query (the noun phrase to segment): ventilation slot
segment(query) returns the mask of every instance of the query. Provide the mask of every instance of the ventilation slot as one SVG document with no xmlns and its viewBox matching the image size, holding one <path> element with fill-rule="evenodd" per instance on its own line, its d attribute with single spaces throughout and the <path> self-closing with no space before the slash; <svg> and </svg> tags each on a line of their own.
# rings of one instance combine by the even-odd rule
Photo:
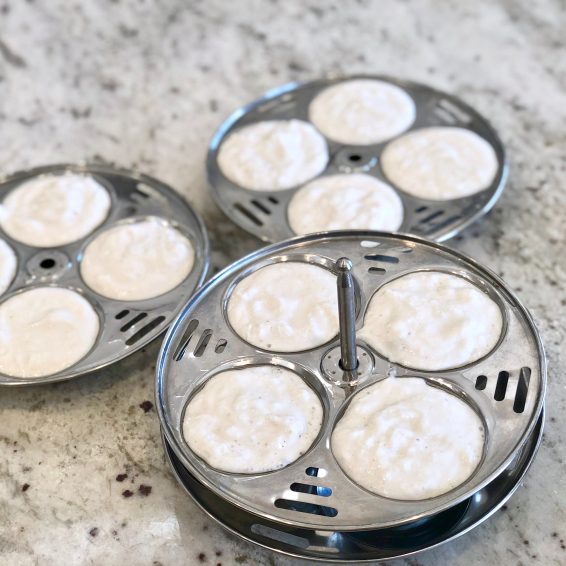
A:
<svg viewBox="0 0 566 566">
<path fill-rule="evenodd" d="M 305 471 L 306 475 L 312 477 L 326 477 L 327 473 L 325 469 L 313 467 L 308 467 Z"/>
<path fill-rule="evenodd" d="M 499 374 L 495 391 L 494 398 L 497 401 L 504 401 L 509 378 L 509 373 L 506 371 L 501 371 Z"/>
<path fill-rule="evenodd" d="M 450 217 L 449 219 L 443 221 L 436 225 L 426 232 L 427 235 L 441 230 L 449 226 L 455 222 L 459 220 L 460 220 L 461 216 L 457 215 L 457 216 Z"/>
<path fill-rule="evenodd" d="M 478 390 L 485 390 L 487 383 L 487 378 L 485 375 L 481 375 L 477 377 L 475 387 Z"/>
<path fill-rule="evenodd" d="M 250 527 L 252 532 L 270 539 L 278 541 L 298 548 L 305 549 L 309 547 L 309 542 L 306 538 L 300 537 L 259 524 L 254 524 Z"/>
<path fill-rule="evenodd" d="M 441 99 L 438 104 L 438 106 L 449 112 L 452 116 L 456 118 L 457 120 L 466 124 L 470 122 L 472 118 L 464 111 L 460 108 L 448 100 L 444 99 Z"/>
<path fill-rule="evenodd" d="M 264 205 L 260 202 L 256 200 L 252 200 L 251 202 L 256 208 L 262 212 L 267 215 L 271 215 L 271 211 Z"/>
<path fill-rule="evenodd" d="M 222 353 L 225 349 L 227 344 L 227 340 L 223 339 L 220 339 L 217 343 L 215 347 L 215 353 L 219 354 Z"/>
<path fill-rule="evenodd" d="M 204 353 L 213 333 L 211 329 L 204 330 L 196 347 L 194 351 L 194 357 L 201 357 Z"/>
<path fill-rule="evenodd" d="M 326 487 L 322 487 L 305 484 L 299 483 L 293 483 L 290 487 L 291 491 L 324 497 L 330 497 L 332 494 L 332 490 Z"/>
<path fill-rule="evenodd" d="M 531 373 L 531 369 L 527 367 L 521 368 L 513 407 L 514 412 L 519 413 L 523 413 L 526 403 Z"/>
<path fill-rule="evenodd" d="M 174 358 L 176 361 L 180 361 L 183 357 L 190 341 L 199 324 L 199 321 L 193 318 L 188 325 L 180 342 Z"/>
<path fill-rule="evenodd" d="M 120 329 L 121 332 L 126 332 L 136 324 L 142 320 L 147 317 L 147 313 L 144 312 L 139 314 L 128 322 L 122 327 Z"/>
<path fill-rule="evenodd" d="M 428 208 L 427 206 L 421 206 L 414 211 L 417 213 L 421 213 L 429 209 Z"/>
<path fill-rule="evenodd" d="M 444 214 L 444 211 L 440 210 L 442 211 L 437 211 L 421 220 L 420 223 L 423 224 L 427 223 L 435 219 Z"/>
<path fill-rule="evenodd" d="M 137 332 L 126 341 L 126 345 L 130 346 L 134 344 L 142 338 L 148 334 L 157 327 L 165 320 L 165 316 L 159 316 L 153 320 Z"/>
<path fill-rule="evenodd" d="M 433 111 L 436 116 L 440 118 L 443 122 L 453 125 L 457 123 L 457 121 L 455 117 L 446 110 L 440 107 L 435 107 Z"/>
<path fill-rule="evenodd" d="M 128 310 L 121 310 L 116 316 L 115 314 L 115 319 L 119 320 L 125 317 L 129 314 L 130 311 Z"/>
<path fill-rule="evenodd" d="M 282 509 L 304 513 L 330 517 L 336 517 L 338 513 L 338 510 L 334 508 L 320 505 L 284 499 L 277 499 L 274 504 L 277 508 Z"/>
<path fill-rule="evenodd" d="M 382 268 L 375 267 L 371 267 L 368 269 L 368 273 L 373 274 L 381 274 L 381 275 L 386 273 L 386 270 Z"/>
<path fill-rule="evenodd" d="M 279 204 L 279 200 L 276 198 L 272 196 L 269 196 L 268 199 L 271 203 L 275 204 Z"/>
<path fill-rule="evenodd" d="M 399 258 L 392 256 L 383 255 L 377 254 L 368 254 L 363 257 L 367 260 L 377 261 L 395 264 L 399 262 Z"/>
<path fill-rule="evenodd" d="M 257 218 L 254 214 L 238 203 L 236 203 L 233 207 L 249 220 L 258 226 L 262 226 L 263 222 Z"/>
</svg>

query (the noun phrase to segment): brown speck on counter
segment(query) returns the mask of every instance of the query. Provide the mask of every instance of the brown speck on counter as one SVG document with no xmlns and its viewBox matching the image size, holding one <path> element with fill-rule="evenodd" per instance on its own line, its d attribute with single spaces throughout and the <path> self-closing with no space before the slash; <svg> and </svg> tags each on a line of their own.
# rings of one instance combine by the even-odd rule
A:
<svg viewBox="0 0 566 566">
<path fill-rule="evenodd" d="M 116 481 L 119 482 L 123 482 L 128 476 L 127 474 L 120 474 L 116 476 Z"/>
<path fill-rule="evenodd" d="M 221 556 L 222 554 L 222 552 L 220 551 L 216 551 L 216 556 Z"/>
<path fill-rule="evenodd" d="M 96 537 L 98 535 L 99 531 L 99 529 L 95 527 L 89 531 L 89 535 L 92 537 Z"/>
<path fill-rule="evenodd" d="M 198 558 L 201 563 L 205 562 L 206 558 L 206 555 L 204 553 L 200 553 L 198 556 Z"/>
<path fill-rule="evenodd" d="M 552 537 L 557 538 L 558 536 L 557 532 L 553 532 L 555 533 L 552 533 Z"/>
<path fill-rule="evenodd" d="M 152 486 L 147 486 L 142 484 L 142 485 L 139 486 L 139 490 L 140 494 L 144 496 L 148 496 L 151 492 L 152 490 Z"/>
<path fill-rule="evenodd" d="M 132 496 L 133 494 L 134 493 L 129 490 L 125 490 L 122 494 L 125 498 L 128 498 Z"/>
<path fill-rule="evenodd" d="M 528 540 L 524 540 L 523 543 L 525 545 L 529 545 L 529 541 Z"/>
<path fill-rule="evenodd" d="M 235 559 L 236 562 L 240 564 L 245 563 L 247 560 L 247 556 L 236 556 Z"/>
<path fill-rule="evenodd" d="M 147 401 L 142 402 L 139 406 L 144 412 L 145 413 L 149 412 L 153 407 L 153 402 L 152 404 L 149 400 L 145 400 Z"/>
<path fill-rule="evenodd" d="M 25 492 L 29 489 L 30 485 L 31 484 L 26 483 L 22 486 L 22 492 Z"/>
<path fill-rule="evenodd" d="M 507 505 L 503 505 L 501 509 L 503 510 L 501 511 L 505 511 L 509 508 L 508 507 Z"/>
</svg>

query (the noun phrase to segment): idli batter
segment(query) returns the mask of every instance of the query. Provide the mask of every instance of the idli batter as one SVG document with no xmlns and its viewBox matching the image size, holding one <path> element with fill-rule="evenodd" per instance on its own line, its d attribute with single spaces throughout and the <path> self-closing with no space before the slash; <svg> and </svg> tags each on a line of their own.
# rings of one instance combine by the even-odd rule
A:
<svg viewBox="0 0 566 566">
<path fill-rule="evenodd" d="M 260 473 L 281 468 L 293 462 L 308 450 L 316 438 L 322 425 L 323 411 L 319 397 L 298 375 L 288 369 L 272 366 L 257 366 L 225 371 L 211 378 L 189 403 L 184 416 L 183 427 L 184 438 L 191 449 L 211 466 L 222 471 L 237 473 Z"/>
<path fill-rule="evenodd" d="M 236 286 L 230 296 L 227 311 L 229 322 L 236 333 L 242 338 L 253 345 L 266 350 L 281 352 L 293 352 L 305 350 L 322 345 L 336 336 L 339 330 L 336 276 L 328 270 L 308 263 L 290 262 L 279 262 L 259 269 L 243 279 Z"/>
<path fill-rule="evenodd" d="M 340 174 L 320 178 L 310 182 L 294 194 L 288 209 L 288 219 L 292 230 L 299 235 L 325 231 L 348 229 L 364 229 L 388 231 L 395 231 L 401 226 L 403 219 L 403 206 L 400 198 L 394 189 L 374 177 L 364 174 Z"/>
<path fill-rule="evenodd" d="M 472 131 L 460 128 L 432 127 L 413 131 L 391 142 L 382 153 L 381 164 L 384 173 L 389 180 L 402 190 L 416 197 L 440 201 L 466 197 L 489 187 L 492 183 L 498 171 L 498 160 L 494 149 L 487 141 Z"/>
<path fill-rule="evenodd" d="M 503 320 L 499 306 L 476 286 L 460 277 L 440 272 L 417 272 L 396 279 L 380 288 L 371 298 L 364 319 L 364 325 L 357 335 L 391 362 L 418 369 L 430 371 L 441 370 L 463 366 L 484 357 L 495 347 L 501 336 Z"/>
<path fill-rule="evenodd" d="M 246 126 L 230 135 L 220 146 L 217 159 L 220 170 L 230 181 L 244 188 L 263 191 L 280 190 L 289 188 L 302 184 L 320 174 L 326 167 L 328 160 L 328 151 L 326 141 L 310 123 L 299 120 L 265 121 Z"/>
<path fill-rule="evenodd" d="M 40 377 L 53 374 L 72 366 L 88 354 L 96 342 L 99 330 L 99 317 L 89 302 L 78 293 L 64 288 L 42 287 L 16 294 L 0 304 L 0 373 L 15 377 L 29 378 Z"/>
<path fill-rule="evenodd" d="M 3 240 L 0 239 L 0 295 L 4 293 L 8 289 L 12 282 L 16 273 L 17 265 L 17 259 L 15 254 L 11 247 Z"/>
<path fill-rule="evenodd" d="M 314 98 L 309 107 L 309 120 L 328 138 L 345 144 L 360 145 L 377 144 L 392 138 L 407 130 L 414 122 L 416 113 L 414 101 L 403 89 L 383 81 L 367 79 L 358 79 L 339 83 L 324 90 Z"/>
<path fill-rule="evenodd" d="M 333 431 L 331 443 L 334 456 L 346 474 L 355 482 L 369 491 L 388 498 L 404 500 L 418 500 L 432 498 L 448 492 L 465 482 L 473 473 L 482 459 L 485 435 L 482 421 L 469 405 L 454 395 L 428 385 L 422 378 L 388 378 L 358 392 Z"/>
<path fill-rule="evenodd" d="M 0 224 L 5 232 L 14 239 L 27 245 L 45 248 L 60 246 L 79 240 L 92 232 L 107 218 L 111 205 L 111 200 L 107 190 L 90 176 L 74 174 L 50 175 L 38 177 L 23 183 L 9 193 L 0 206 Z"/>
<path fill-rule="evenodd" d="M 144 300 L 164 294 L 176 287 L 185 280 L 193 267 L 195 254 L 194 249 L 189 239 L 163 220 L 153 217 L 141 221 L 115 226 L 96 237 L 86 248 L 81 263 L 81 275 L 88 286 L 96 292 L 108 298 L 125 301 Z"/>
</svg>

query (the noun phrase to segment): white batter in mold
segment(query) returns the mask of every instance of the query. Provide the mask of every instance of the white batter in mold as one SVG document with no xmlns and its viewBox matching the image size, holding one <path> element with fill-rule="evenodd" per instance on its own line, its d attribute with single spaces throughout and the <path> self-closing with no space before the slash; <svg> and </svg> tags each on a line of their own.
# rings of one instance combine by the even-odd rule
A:
<svg viewBox="0 0 566 566">
<path fill-rule="evenodd" d="M 17 265 L 17 259 L 15 254 L 11 247 L 3 240 L 0 239 L 0 295 L 4 293 L 8 289 L 12 282 L 16 273 Z"/>
<path fill-rule="evenodd" d="M 229 322 L 236 333 L 242 338 L 253 345 L 266 350 L 278 352 L 294 352 L 310 349 L 326 343 L 337 335 L 339 329 L 336 276 L 328 270 L 308 263 L 290 262 L 280 262 L 263 267 L 246 277 L 237 284 L 230 296 L 227 311 Z"/>
<path fill-rule="evenodd" d="M 435 497 L 450 491 L 465 482 L 473 473 L 482 459 L 485 435 L 482 420 L 469 405 L 454 395 L 428 385 L 421 378 L 388 378 L 357 393 L 333 431 L 331 443 L 334 456 L 346 474 L 355 482 L 369 491 L 388 498 L 404 500 L 420 500 Z"/>
<path fill-rule="evenodd" d="M 407 130 L 414 122 L 416 113 L 414 101 L 403 89 L 383 81 L 368 79 L 357 79 L 339 83 L 324 90 L 314 98 L 309 107 L 309 120 L 328 138 L 345 144 L 360 145 L 377 144 L 392 138 Z"/>
<path fill-rule="evenodd" d="M 162 219 L 152 217 L 144 220 L 115 226 L 97 236 L 86 248 L 81 263 L 81 275 L 87 285 L 96 292 L 108 298 L 125 301 L 132 301 L 148 299 L 167 293 L 183 282 L 193 268 L 195 253 L 190 240 Z"/>
<path fill-rule="evenodd" d="M 498 171 L 498 160 L 494 149 L 487 141 L 472 131 L 460 128 L 440 127 L 432 127 L 413 131 L 391 142 L 384 150 L 381 157 L 381 166 L 386 177 L 399 188 L 410 194 L 420 198 L 442 201 L 469 196 L 489 187 L 493 181 Z"/>
<path fill-rule="evenodd" d="M 64 288 L 42 287 L 16 294 L 0 304 L 0 373 L 15 377 L 30 378 L 51 375 L 72 366 L 87 355 L 96 342 L 100 326 L 99 317 L 89 302 L 78 293 Z"/>
<path fill-rule="evenodd" d="M 364 327 L 358 332 L 359 337 L 390 361 L 412 368 L 430 371 L 441 370 L 463 366 L 479 359 L 486 355 L 495 347 L 501 336 L 503 320 L 500 308 L 492 299 L 473 284 L 458 276 L 436 272 L 417 272 L 396 279 L 380 288 L 371 298 L 364 319 Z"/>
<path fill-rule="evenodd" d="M 112 204 L 108 191 L 90 176 L 74 174 L 50 175 L 38 177 L 23 183 L 9 193 L 0 206 L 0 224 L 5 232 L 14 239 L 25 244 L 43 248 L 61 246 L 79 240 L 94 231 L 108 216 Z"/>
<path fill-rule="evenodd" d="M 292 230 L 299 235 L 325 231 L 348 229 L 366 229 L 388 231 L 395 231 L 401 226 L 403 219 L 403 207 L 401 199 L 393 188 L 372 176 L 361 174 L 342 174 L 322 177 L 312 181 L 294 194 L 288 209 L 288 219 Z"/>
<path fill-rule="evenodd" d="M 281 468 L 293 462 L 308 450 L 318 435 L 322 424 L 323 412 L 321 401 L 315 392 L 295 372 L 275 366 L 256 366 L 222 372 L 211 378 L 189 403 L 185 412 L 183 424 L 184 439 L 193 451 L 211 466 L 219 470 L 235 473 L 260 473 Z"/>
<path fill-rule="evenodd" d="M 325 140 L 310 123 L 299 120 L 265 121 L 246 126 L 230 135 L 220 146 L 217 159 L 219 168 L 226 177 L 235 184 L 248 189 L 264 191 L 281 190 L 300 185 L 320 174 L 326 167 L 328 160 L 328 148 Z"/>
</svg>

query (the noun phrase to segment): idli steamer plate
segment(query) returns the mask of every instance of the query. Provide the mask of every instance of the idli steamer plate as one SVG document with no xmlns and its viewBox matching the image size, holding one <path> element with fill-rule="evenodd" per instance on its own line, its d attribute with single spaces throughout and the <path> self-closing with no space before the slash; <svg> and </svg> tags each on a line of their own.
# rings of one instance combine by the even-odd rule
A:
<svg viewBox="0 0 566 566">
<path fill-rule="evenodd" d="M 500 278 L 465 255 L 441 245 L 411 235 L 345 231 L 298 237 L 260 250 L 236 262 L 219 274 L 195 294 L 172 325 L 164 341 L 157 366 L 156 393 L 157 407 L 166 440 L 181 463 L 198 482 L 230 504 L 246 512 L 289 527 L 328 531 L 355 532 L 401 526 L 438 514 L 473 496 L 505 471 L 532 433 L 542 410 L 546 385 L 546 360 L 539 334 L 528 312 Z M 486 447 L 482 461 L 472 476 L 457 488 L 436 498 L 418 501 L 402 501 L 385 498 L 364 490 L 347 477 L 335 461 L 330 448 L 330 437 L 335 423 L 342 415 L 348 402 L 345 385 L 329 375 L 323 362 L 331 350 L 339 345 L 338 338 L 315 349 L 289 354 L 262 351 L 239 338 L 231 329 L 225 311 L 229 295 L 238 281 L 253 271 L 271 263 L 291 261 L 308 262 L 334 271 L 336 259 L 347 256 L 353 263 L 353 274 L 357 287 L 357 328 L 361 327 L 368 302 L 379 287 L 397 277 L 420 270 L 442 271 L 466 278 L 488 294 L 503 310 L 504 330 L 498 344 L 489 355 L 468 366 L 446 371 L 424 372 L 391 364 L 361 340 L 357 341 L 359 351 L 367 353 L 372 360 L 358 376 L 358 387 L 363 387 L 391 375 L 423 377 L 430 384 L 447 390 L 468 402 L 483 420 L 486 433 Z M 191 451 L 182 436 L 182 420 L 187 402 L 212 375 L 227 369 L 271 363 L 292 370 L 304 378 L 320 396 L 324 411 L 322 431 L 309 451 L 285 468 L 262 474 L 230 474 L 213 469 Z"/>
<path fill-rule="evenodd" d="M 52 248 L 32 247 L 12 239 L 0 229 L 0 235 L 12 248 L 16 254 L 18 262 L 17 272 L 12 284 L 0 300 L 4 301 L 17 293 L 28 289 L 45 286 L 57 286 L 77 291 L 90 302 L 100 318 L 100 330 L 96 343 L 87 356 L 73 366 L 52 375 L 35 378 L 18 378 L 0 374 L 0 385 L 34 385 L 65 380 L 99 369 L 122 359 L 145 346 L 164 331 L 193 293 L 203 282 L 208 267 L 210 251 L 206 227 L 198 214 L 182 197 L 166 184 L 144 174 L 107 165 L 58 164 L 22 171 L 2 179 L 0 183 L 0 203 L 11 190 L 25 182 L 43 175 L 73 173 L 90 175 L 107 190 L 111 198 L 111 207 L 108 217 L 96 230 L 76 242 Z M 83 281 L 80 274 L 80 263 L 85 247 L 100 233 L 116 225 L 143 219 L 148 217 L 157 217 L 166 221 L 189 238 L 195 250 L 195 261 L 189 276 L 176 288 L 158 297 L 139 301 L 120 301 L 107 298 L 92 291 Z"/>
<path fill-rule="evenodd" d="M 504 148 L 496 132 L 485 119 L 471 107 L 456 97 L 421 84 L 389 77 L 368 75 L 352 75 L 322 79 L 307 83 L 289 83 L 269 91 L 259 99 L 233 113 L 221 126 L 210 143 L 207 160 L 207 175 L 214 199 L 225 214 L 243 229 L 266 242 L 278 242 L 295 236 L 288 222 L 287 211 L 290 200 L 301 186 L 285 190 L 257 191 L 241 187 L 228 180 L 219 169 L 217 159 L 219 148 L 225 138 L 242 127 L 262 121 L 300 119 L 308 122 L 309 103 L 323 90 L 339 83 L 355 79 L 373 79 L 388 82 L 405 90 L 415 102 L 416 119 L 407 131 L 382 143 L 370 145 L 346 145 L 326 138 L 329 152 L 329 162 L 322 176 L 341 173 L 366 173 L 394 187 L 403 202 L 404 220 L 398 232 L 418 235 L 441 242 L 454 236 L 491 209 L 503 191 L 508 171 Z M 490 187 L 468 197 L 444 201 L 436 201 L 414 197 L 394 186 L 383 174 L 380 163 L 381 152 L 389 142 L 413 130 L 434 126 L 455 126 L 473 131 L 488 141 L 495 150 L 499 166 L 495 177 Z"/>
<path fill-rule="evenodd" d="M 515 460 L 499 476 L 468 499 L 441 513 L 413 524 L 373 531 L 349 532 L 318 531 L 298 528 L 277 523 L 247 512 L 229 503 L 197 481 L 182 464 L 162 434 L 166 458 L 176 478 L 188 494 L 207 515 L 233 534 L 259 546 L 292 557 L 324 562 L 375 562 L 409 556 L 445 544 L 468 532 L 490 517 L 508 500 L 521 485 L 537 454 L 543 436 L 544 408 L 535 428 Z"/>
</svg>

